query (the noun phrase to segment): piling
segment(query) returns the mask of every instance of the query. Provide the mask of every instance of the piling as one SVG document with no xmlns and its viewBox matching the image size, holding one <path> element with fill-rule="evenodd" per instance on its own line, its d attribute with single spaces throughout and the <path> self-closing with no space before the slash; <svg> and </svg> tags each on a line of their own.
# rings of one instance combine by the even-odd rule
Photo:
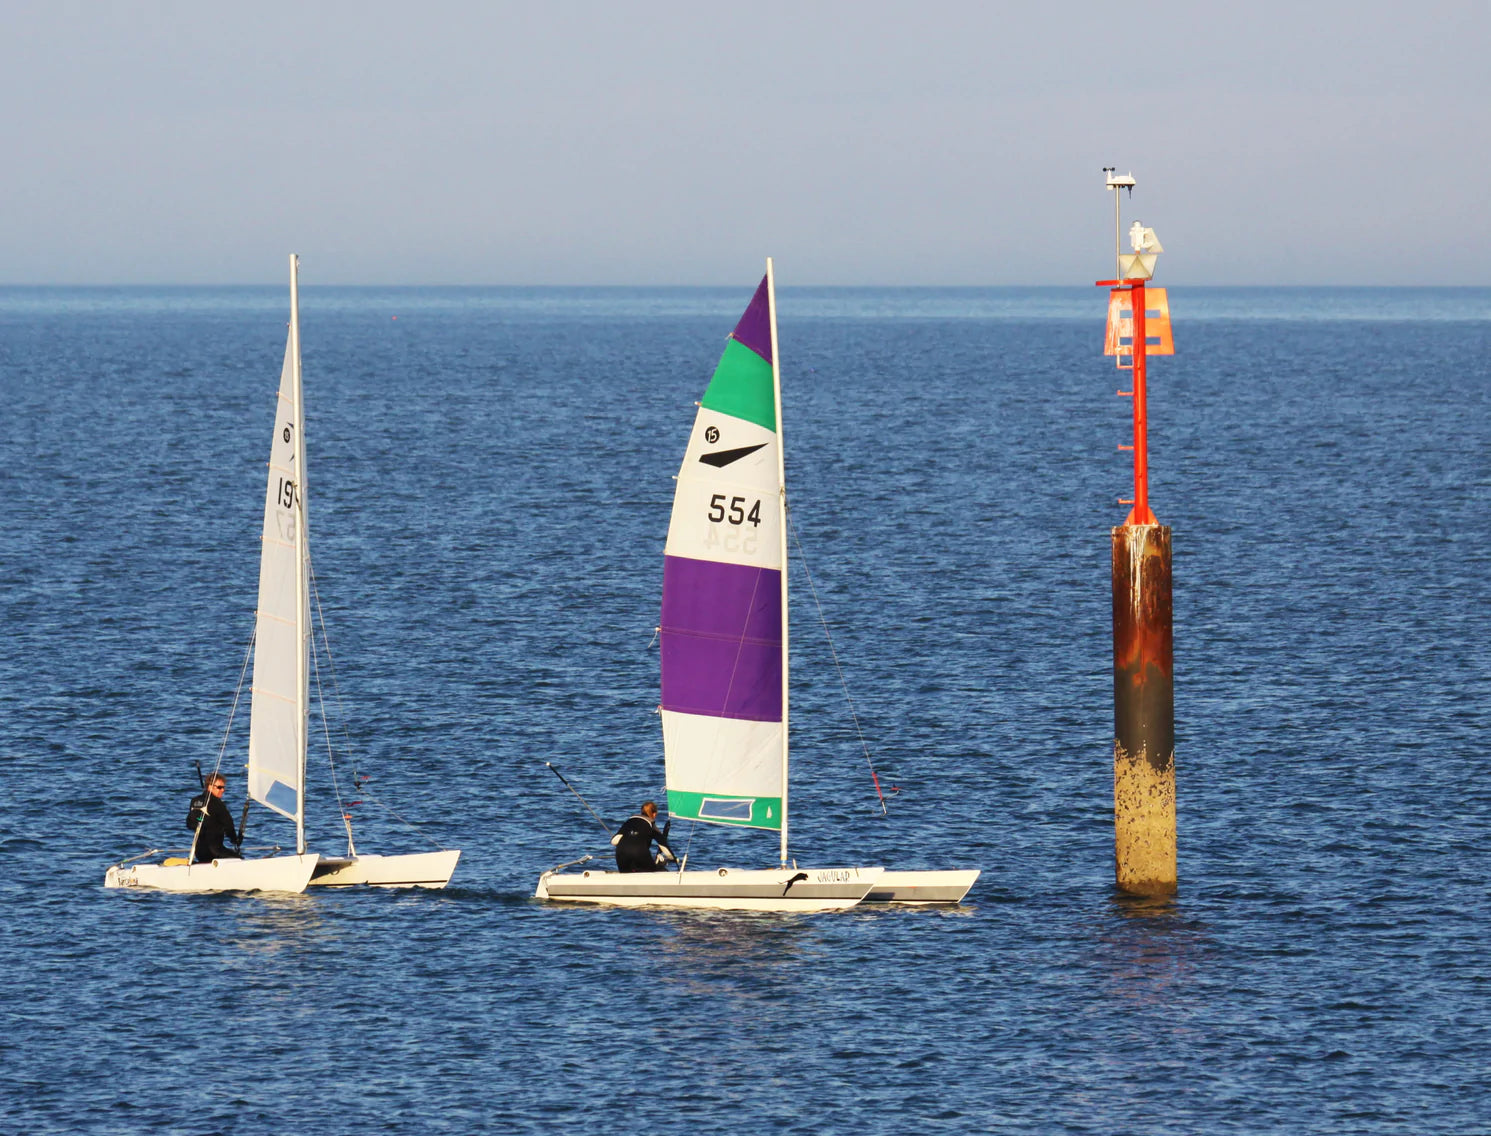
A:
<svg viewBox="0 0 1491 1136">
<path fill-rule="evenodd" d="M 1124 524 L 1111 529 L 1111 564 L 1114 664 L 1114 749 L 1115 871 L 1117 887 L 1127 892 L 1146 895 L 1171 894 L 1177 889 L 1171 558 L 1171 529 L 1161 524 Z"/>
</svg>

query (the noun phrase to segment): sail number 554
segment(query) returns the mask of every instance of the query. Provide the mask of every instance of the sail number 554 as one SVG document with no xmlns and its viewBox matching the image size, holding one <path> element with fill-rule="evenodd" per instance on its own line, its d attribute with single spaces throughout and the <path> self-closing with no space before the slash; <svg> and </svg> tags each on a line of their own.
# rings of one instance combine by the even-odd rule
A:
<svg viewBox="0 0 1491 1136">
<path fill-rule="evenodd" d="M 732 525 L 739 526 L 747 522 L 754 527 L 759 527 L 761 520 L 760 514 L 761 503 L 758 498 L 746 512 L 746 498 L 737 496 L 727 498 L 725 494 L 715 494 L 711 496 L 708 517 L 709 521 L 719 523 L 727 520 Z"/>
</svg>

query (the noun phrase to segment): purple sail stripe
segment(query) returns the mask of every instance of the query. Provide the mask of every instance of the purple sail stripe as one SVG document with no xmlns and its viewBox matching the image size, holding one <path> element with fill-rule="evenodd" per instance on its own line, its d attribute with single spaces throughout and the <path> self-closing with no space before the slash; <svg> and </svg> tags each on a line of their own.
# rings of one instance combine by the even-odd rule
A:
<svg viewBox="0 0 1491 1136">
<path fill-rule="evenodd" d="M 665 556 L 661 641 L 662 663 L 662 704 L 667 710 L 762 721 L 781 721 L 781 578 L 778 570 Z"/>
<path fill-rule="evenodd" d="M 664 630 L 660 638 L 662 666 L 662 707 L 666 710 L 707 716 L 767 722 L 782 721 L 781 646 L 756 643 L 743 644 Z"/>
<path fill-rule="evenodd" d="M 756 292 L 733 332 L 732 338 L 749 348 L 768 362 L 772 362 L 769 303 L 767 293 L 767 281 L 764 275 Z"/>
<path fill-rule="evenodd" d="M 746 638 L 781 645 L 781 579 L 779 570 L 667 555 L 664 565 L 662 628 L 688 631 L 732 639 Z"/>
</svg>

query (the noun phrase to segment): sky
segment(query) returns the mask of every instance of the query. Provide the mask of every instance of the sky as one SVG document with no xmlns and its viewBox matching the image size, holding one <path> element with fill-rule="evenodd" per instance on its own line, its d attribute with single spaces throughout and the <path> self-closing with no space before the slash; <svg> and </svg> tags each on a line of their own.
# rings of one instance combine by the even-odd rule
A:
<svg viewBox="0 0 1491 1136">
<path fill-rule="evenodd" d="M 172 3 L 0 2 L 0 284 L 280 283 L 286 252 L 299 252 L 305 284 L 738 284 L 774 255 L 781 285 L 1087 285 L 1112 273 L 1113 207 L 1101 167 L 1132 171 L 1138 184 L 1122 213 L 1154 228 L 1164 246 L 1156 283 L 1488 285 L 1491 271 L 1491 1 L 1075 2 L 636 2 Z"/>
</svg>

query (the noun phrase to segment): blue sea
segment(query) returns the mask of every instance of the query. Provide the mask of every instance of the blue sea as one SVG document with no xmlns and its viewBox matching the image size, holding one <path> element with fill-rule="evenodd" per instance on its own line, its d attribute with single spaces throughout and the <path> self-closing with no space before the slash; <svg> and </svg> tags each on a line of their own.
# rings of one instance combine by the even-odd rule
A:
<svg viewBox="0 0 1491 1136">
<path fill-rule="evenodd" d="M 242 803 L 247 704 L 228 725 L 254 615 L 266 460 L 289 304 L 285 288 L 0 289 L 0 456 L 8 521 L 0 552 L 0 1016 L 0 1131 L 25 1134 L 564 1133 L 1477 1133 L 1491 1130 L 1491 290 L 1170 289 L 1177 355 L 1150 364 L 1151 504 L 1173 535 L 1180 893 L 1171 901 L 1129 899 L 1113 888 L 1109 534 L 1130 495 L 1127 382 L 1101 354 L 1106 297 L 1100 289 L 781 290 L 779 316 L 789 493 L 802 556 L 792 563 L 792 856 L 805 866 L 978 867 L 983 874 L 963 907 L 792 916 L 566 908 L 530 898 L 541 870 L 609 848 L 601 828 L 544 764 L 552 761 L 611 824 L 663 791 L 655 630 L 673 478 L 704 385 L 757 279 L 731 289 L 302 289 L 310 537 L 335 674 L 338 796 L 319 745 L 312 753 L 311 847 L 341 853 L 345 806 L 363 851 L 463 850 L 447 891 L 185 896 L 103 890 L 106 866 L 146 848 L 181 845 L 196 760 L 227 771 L 234 810 Z M 774 836 L 702 828 L 688 837 L 691 866 L 774 864 Z M 289 824 L 251 812 L 249 841 L 294 841 Z"/>
</svg>

